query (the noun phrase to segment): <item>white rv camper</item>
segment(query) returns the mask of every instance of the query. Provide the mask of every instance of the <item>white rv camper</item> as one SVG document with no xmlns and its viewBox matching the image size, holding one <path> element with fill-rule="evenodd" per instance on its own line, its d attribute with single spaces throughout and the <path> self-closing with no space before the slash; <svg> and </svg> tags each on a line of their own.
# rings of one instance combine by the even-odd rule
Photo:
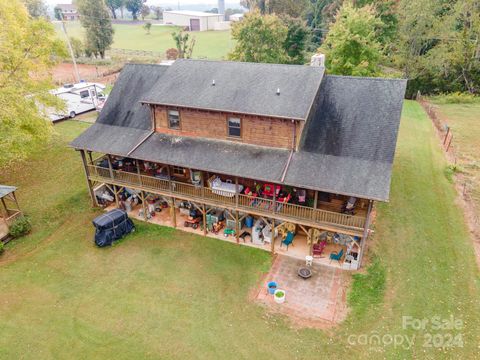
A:
<svg viewBox="0 0 480 360">
<path fill-rule="evenodd" d="M 49 118 L 54 122 L 68 117 L 73 118 L 78 114 L 93 110 L 99 110 L 103 107 L 106 97 L 103 93 L 105 86 L 98 83 L 81 82 L 76 84 L 66 84 L 62 87 L 51 91 L 51 93 L 65 101 L 66 105 L 66 110 L 61 112 L 49 111 L 48 110 Z"/>
</svg>

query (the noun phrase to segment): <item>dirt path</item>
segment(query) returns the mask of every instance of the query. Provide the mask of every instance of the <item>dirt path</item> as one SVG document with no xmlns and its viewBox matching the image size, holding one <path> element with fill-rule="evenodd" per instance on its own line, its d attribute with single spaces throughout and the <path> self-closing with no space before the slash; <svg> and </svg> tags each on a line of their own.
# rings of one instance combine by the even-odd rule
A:
<svg viewBox="0 0 480 360">
<path fill-rule="evenodd" d="M 82 64 L 77 64 L 80 77 L 83 80 L 100 82 L 106 84 L 113 84 L 118 76 L 118 72 L 122 69 L 118 66 L 113 67 L 111 66 L 101 66 Z M 57 84 L 60 84 L 76 82 L 74 68 L 73 64 L 69 63 L 61 63 L 53 68 L 52 73 L 54 80 Z"/>
</svg>

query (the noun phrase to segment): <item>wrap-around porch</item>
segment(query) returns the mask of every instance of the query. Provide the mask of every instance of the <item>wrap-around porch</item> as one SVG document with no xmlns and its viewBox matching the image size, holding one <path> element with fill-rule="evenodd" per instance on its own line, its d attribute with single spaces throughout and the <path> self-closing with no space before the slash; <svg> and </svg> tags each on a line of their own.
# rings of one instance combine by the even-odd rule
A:
<svg viewBox="0 0 480 360">
<path fill-rule="evenodd" d="M 353 268 L 357 268 L 362 247 L 362 239 L 368 227 L 367 220 L 372 203 L 363 199 L 353 199 L 347 196 L 331 194 L 261 181 L 219 174 L 107 155 L 88 160 L 84 157 L 88 179 L 104 187 L 93 190 L 92 197 L 99 205 L 123 207 L 135 195 L 138 199 L 137 203 L 126 206 L 131 216 L 163 225 L 176 227 L 244 245 L 251 246 L 301 259 L 312 254 L 315 262 L 349 268 L 353 258 Z M 340 261 L 330 259 L 330 254 L 340 253 Z M 105 192 L 110 195 L 109 201 L 104 199 Z M 343 265 L 348 258 L 348 266 Z M 275 234 L 272 239 L 272 227 Z"/>
</svg>

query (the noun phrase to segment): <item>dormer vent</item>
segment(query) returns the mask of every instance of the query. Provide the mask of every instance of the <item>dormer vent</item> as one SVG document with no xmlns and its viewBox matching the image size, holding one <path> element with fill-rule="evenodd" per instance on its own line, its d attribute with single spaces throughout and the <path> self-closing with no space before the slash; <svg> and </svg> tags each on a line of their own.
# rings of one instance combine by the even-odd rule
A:
<svg viewBox="0 0 480 360">
<path fill-rule="evenodd" d="M 276 94 L 279 95 L 280 95 L 280 88 L 277 88 Z"/>
</svg>

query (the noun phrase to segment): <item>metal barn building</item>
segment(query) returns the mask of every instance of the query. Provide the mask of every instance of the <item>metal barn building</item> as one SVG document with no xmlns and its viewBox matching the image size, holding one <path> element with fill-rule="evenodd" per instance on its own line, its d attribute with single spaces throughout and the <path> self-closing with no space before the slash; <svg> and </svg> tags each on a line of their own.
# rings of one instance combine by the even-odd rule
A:
<svg viewBox="0 0 480 360">
<path fill-rule="evenodd" d="M 223 22 L 224 20 L 224 14 L 218 14 L 195 11 L 181 10 L 173 10 L 171 11 L 164 11 L 163 16 L 164 24 L 168 24 L 187 27 L 192 31 L 199 31 L 214 30 L 218 29 L 218 23 Z"/>
</svg>

